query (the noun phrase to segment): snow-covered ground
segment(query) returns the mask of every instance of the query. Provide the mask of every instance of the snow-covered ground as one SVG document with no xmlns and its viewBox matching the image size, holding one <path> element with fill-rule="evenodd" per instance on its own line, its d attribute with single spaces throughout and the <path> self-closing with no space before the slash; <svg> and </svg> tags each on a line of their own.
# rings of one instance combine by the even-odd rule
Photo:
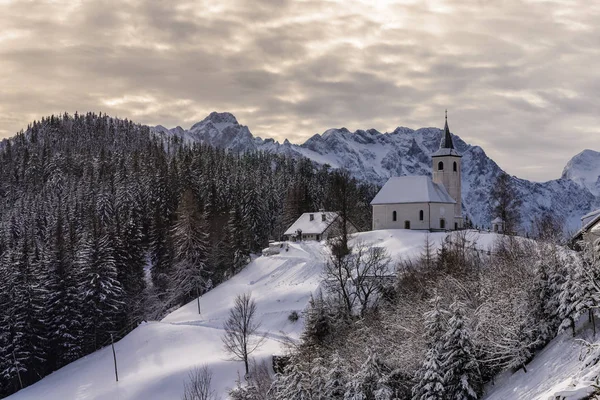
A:
<svg viewBox="0 0 600 400">
<path fill-rule="evenodd" d="M 514 373 L 506 372 L 497 377 L 494 385 L 488 384 L 484 400 L 580 400 L 587 399 L 590 394 L 594 392 L 594 385 L 598 385 L 598 380 L 600 373 L 600 365 L 596 365 L 585 368 L 585 362 L 581 361 L 585 355 L 584 347 L 577 339 L 582 339 L 591 343 L 597 343 L 600 337 L 600 333 L 594 338 L 590 327 L 579 332 L 574 339 L 570 331 L 562 333 L 558 336 L 535 356 L 534 360 L 527 365 L 527 374 L 522 369 Z"/>
<path fill-rule="evenodd" d="M 319 288 L 327 252 L 323 242 L 289 243 L 289 251 L 282 247 L 280 254 L 258 257 L 233 278 L 201 297 L 202 314 L 198 314 L 196 300 L 167 315 L 162 321 L 143 324 L 115 344 L 119 371 L 119 382 L 115 383 L 112 350 L 107 347 L 70 364 L 33 385 L 11 396 L 10 400 L 62 400 L 67 399 L 126 400 L 180 399 L 183 392 L 183 384 L 192 368 L 206 363 L 213 371 L 213 388 L 224 398 L 239 376 L 243 376 L 243 363 L 228 361 L 221 342 L 222 327 L 237 294 L 250 292 L 256 301 L 263 331 L 267 333 L 265 344 L 255 355 L 256 360 L 268 360 L 272 354 L 281 352 L 284 341 L 298 339 L 303 327 L 303 318 L 291 323 L 287 318 L 293 310 L 299 312 L 305 309 L 311 294 Z M 570 338 L 561 336 L 532 362 L 528 376 L 503 376 L 496 385 L 490 389 L 488 400 L 548 398 L 535 396 L 546 394 L 551 390 L 562 390 L 565 381 L 576 373 L 578 351 L 571 351 L 570 346 L 575 346 Z M 383 230 L 357 234 L 353 241 L 385 247 L 394 261 L 415 256 L 421 252 L 425 236 L 424 232 L 400 230 Z M 469 238 L 476 241 L 476 248 L 487 251 L 498 235 L 487 233 L 472 233 Z M 446 233 L 431 233 L 430 239 L 437 247 L 445 237 Z M 524 397 L 519 397 L 510 390 L 517 386 Z"/>
</svg>

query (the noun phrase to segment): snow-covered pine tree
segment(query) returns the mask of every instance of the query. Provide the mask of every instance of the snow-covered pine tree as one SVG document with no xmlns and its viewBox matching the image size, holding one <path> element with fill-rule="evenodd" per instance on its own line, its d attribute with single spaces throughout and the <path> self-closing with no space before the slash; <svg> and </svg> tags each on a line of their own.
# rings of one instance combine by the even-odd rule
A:
<svg viewBox="0 0 600 400">
<path fill-rule="evenodd" d="M 118 322 L 123 304 L 123 291 L 121 283 L 117 280 L 117 270 L 115 265 L 112 246 L 107 235 L 95 223 L 90 232 L 85 232 L 78 247 L 76 264 L 79 269 L 80 283 L 80 300 L 82 315 L 82 323 L 85 337 L 84 344 L 84 352 L 92 351 L 107 343 L 110 338 L 110 334 L 120 329 Z"/>
<path fill-rule="evenodd" d="M 369 353 L 365 362 L 361 366 L 357 373 L 350 377 L 346 385 L 346 390 L 344 396 L 344 400 L 391 400 L 394 398 L 392 390 L 387 381 L 387 368 L 382 362 L 376 354 Z"/>
<path fill-rule="evenodd" d="M 455 301 L 450 308 L 451 315 L 448 321 L 447 329 L 442 339 L 443 343 L 441 352 L 442 368 L 444 372 L 443 378 L 446 398 L 458 400 L 476 400 L 480 392 L 482 383 L 478 363 L 475 356 L 476 350 L 471 338 L 471 334 L 469 326 L 469 321 L 465 314 L 465 306 L 459 301 Z"/>
<path fill-rule="evenodd" d="M 430 301 L 431 309 L 424 314 L 424 325 L 425 329 L 424 333 L 427 349 L 422 365 L 415 378 L 416 382 L 412 390 L 413 400 L 441 400 L 445 399 L 445 387 L 442 354 L 443 336 L 447 329 L 447 311 L 442 308 L 441 304 L 441 298 L 436 295 Z"/>
<path fill-rule="evenodd" d="M 179 304 L 183 304 L 195 297 L 199 297 L 210 285 L 210 278 L 211 272 L 207 266 L 208 252 L 208 238 L 206 221 L 199 209 L 196 199 L 192 192 L 188 190 L 183 195 L 177 211 L 177 219 L 172 234 L 175 251 L 175 272 L 171 283 L 172 299 Z"/>
<path fill-rule="evenodd" d="M 334 352 L 329 363 L 329 367 L 326 376 L 324 391 L 323 395 L 325 399 L 340 400 L 344 398 L 345 390 L 347 383 L 348 370 L 345 361 L 340 357 L 338 352 Z"/>
<path fill-rule="evenodd" d="M 278 375 L 272 385 L 268 395 L 269 399 L 274 400 L 311 400 L 313 395 L 312 388 L 312 381 L 309 366 L 305 365 L 295 358 L 293 358 L 283 374 Z"/>
<path fill-rule="evenodd" d="M 47 327 L 49 342 L 49 366 L 51 370 L 57 369 L 78 358 L 82 355 L 81 342 L 81 319 L 78 293 L 78 272 L 73 266 L 74 261 L 68 250 L 67 241 L 68 237 L 64 232 L 64 221 L 60 203 L 57 209 L 57 215 L 50 228 L 52 237 L 46 249 L 43 262 L 47 272 L 48 280 L 47 284 L 48 294 L 46 302 L 46 309 Z"/>
</svg>

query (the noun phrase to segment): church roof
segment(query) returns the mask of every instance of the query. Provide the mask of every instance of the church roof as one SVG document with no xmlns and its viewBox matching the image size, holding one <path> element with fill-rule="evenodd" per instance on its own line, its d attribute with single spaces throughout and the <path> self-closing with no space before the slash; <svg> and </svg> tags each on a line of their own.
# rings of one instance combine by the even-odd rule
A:
<svg viewBox="0 0 600 400">
<path fill-rule="evenodd" d="M 403 176 L 401 177 L 391 177 L 377 194 L 370 204 L 375 205 L 406 203 L 457 203 L 448 193 L 444 186 L 433 182 L 431 178 L 427 176 Z"/>
<path fill-rule="evenodd" d="M 440 143 L 440 147 L 431 157 L 442 156 L 446 156 L 450 155 L 452 156 L 463 157 L 455 150 L 454 146 L 452 136 L 449 129 L 447 118 L 447 110 L 446 112 L 444 132 Z"/>
</svg>

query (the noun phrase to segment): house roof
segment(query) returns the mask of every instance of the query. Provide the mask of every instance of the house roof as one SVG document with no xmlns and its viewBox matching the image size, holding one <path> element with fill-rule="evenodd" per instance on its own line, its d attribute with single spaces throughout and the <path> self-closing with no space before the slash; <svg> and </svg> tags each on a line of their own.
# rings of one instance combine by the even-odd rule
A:
<svg viewBox="0 0 600 400">
<path fill-rule="evenodd" d="M 501 219 L 503 218 L 498 217 L 491 221 L 493 222 L 490 223 L 495 224 L 499 224 L 505 222 Z"/>
<path fill-rule="evenodd" d="M 457 203 L 448 193 L 444 186 L 433 182 L 429 176 L 403 176 L 401 177 L 392 177 L 386 183 L 371 202 L 371 205 L 406 203 Z"/>
<path fill-rule="evenodd" d="M 286 231 L 283 235 L 294 235 L 298 230 L 302 230 L 302 234 L 322 234 L 335 220 L 338 216 L 338 212 L 322 211 L 314 212 L 303 213 Z M 311 214 L 315 217 L 311 222 L 310 218 Z M 325 221 L 323 221 L 322 215 L 325 215 Z"/>
<path fill-rule="evenodd" d="M 447 109 L 446 111 L 444 133 L 441 140 L 440 144 L 440 148 L 432 155 L 432 157 L 441 156 L 446 156 L 450 155 L 459 157 L 463 157 L 455 150 L 454 146 L 452 136 L 449 129 L 447 117 Z"/>
<path fill-rule="evenodd" d="M 594 227 L 600 220 L 600 209 L 588 213 L 581 218 L 583 225 L 581 229 L 572 237 L 576 238 L 578 237 L 591 228 L 594 232 L 598 232 L 598 227 Z"/>
</svg>

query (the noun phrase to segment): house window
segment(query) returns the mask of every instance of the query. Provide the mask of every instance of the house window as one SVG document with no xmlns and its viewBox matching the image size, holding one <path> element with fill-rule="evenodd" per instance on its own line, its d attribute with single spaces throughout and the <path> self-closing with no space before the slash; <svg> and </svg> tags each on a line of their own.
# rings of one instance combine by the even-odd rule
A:
<svg viewBox="0 0 600 400">
<path fill-rule="evenodd" d="M 443 162 L 440 161 L 438 164 L 438 169 L 439 171 L 443 171 L 444 167 Z"/>
<path fill-rule="evenodd" d="M 392 219 L 394 222 L 397 221 L 397 212 L 395 211 L 393 211 L 392 215 Z"/>
<path fill-rule="evenodd" d="M 314 214 L 310 214 L 310 221 L 314 221 Z"/>
<path fill-rule="evenodd" d="M 456 172 L 457 172 L 457 164 L 455 161 L 453 164 L 453 171 Z"/>
<path fill-rule="evenodd" d="M 458 224 L 459 223 L 455 222 L 455 225 L 454 229 L 457 230 L 458 230 Z"/>
<path fill-rule="evenodd" d="M 425 211 L 421 210 L 419 212 L 419 220 L 422 221 L 424 220 L 424 212 Z"/>
<path fill-rule="evenodd" d="M 404 229 L 410 229 L 410 220 L 409 222 L 408 220 L 404 222 Z"/>
<path fill-rule="evenodd" d="M 442 219 L 440 219 L 440 229 L 445 229 L 445 221 L 442 217 Z"/>
<path fill-rule="evenodd" d="M 323 222 L 326 221 L 326 215 L 324 214 L 322 214 L 322 220 Z"/>
</svg>

